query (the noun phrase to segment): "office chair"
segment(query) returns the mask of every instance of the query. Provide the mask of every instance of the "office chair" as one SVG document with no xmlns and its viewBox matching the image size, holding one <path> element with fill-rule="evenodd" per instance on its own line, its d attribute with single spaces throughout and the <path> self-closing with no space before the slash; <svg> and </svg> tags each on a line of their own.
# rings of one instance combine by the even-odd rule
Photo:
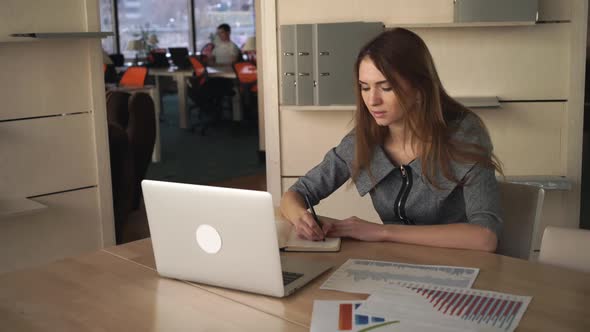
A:
<svg viewBox="0 0 590 332">
<path fill-rule="evenodd" d="M 504 182 L 498 182 L 500 197 L 504 218 L 503 228 L 498 242 L 497 253 L 508 256 L 524 259 L 528 259 L 532 250 L 532 239 L 535 226 L 539 225 L 541 217 L 544 198 L 544 189 L 534 186 Z"/>
<path fill-rule="evenodd" d="M 195 56 L 188 57 L 194 71 L 194 76 L 187 79 L 187 93 L 190 99 L 199 110 L 198 115 L 198 122 L 190 128 L 193 132 L 196 128 L 200 128 L 200 134 L 205 135 L 207 130 L 211 124 L 221 119 L 222 105 L 221 101 L 225 97 L 230 97 L 234 95 L 233 89 L 231 81 L 225 79 L 209 78 L 206 68 Z M 209 119 L 205 119 L 208 115 Z"/>
<path fill-rule="evenodd" d="M 146 93 L 135 93 L 130 96 L 128 105 L 129 119 L 127 129 L 131 146 L 133 150 L 134 168 L 134 173 L 136 178 L 134 200 L 133 205 L 134 209 L 138 209 L 141 196 L 141 182 L 145 177 L 148 167 L 151 162 L 152 153 L 155 145 L 156 130 L 155 107 L 152 98 Z"/>
<path fill-rule="evenodd" d="M 148 70 L 146 67 L 132 66 L 127 69 L 121 78 L 119 82 L 119 86 L 134 87 L 142 87 L 145 85 L 145 81 L 147 77 Z"/>
<path fill-rule="evenodd" d="M 588 230 L 549 226 L 545 228 L 540 249 L 539 262 L 577 270 L 585 272 L 590 272 L 590 240 L 590 231 Z"/>
<path fill-rule="evenodd" d="M 119 53 L 115 53 L 117 54 L 109 54 L 109 56 L 111 59 L 115 67 L 120 67 L 124 66 L 124 55 Z"/>
<path fill-rule="evenodd" d="M 144 178 L 148 167 L 151 161 L 151 156 L 155 143 L 156 125 L 154 105 L 152 99 L 148 94 L 139 92 L 132 94 L 120 91 L 107 91 L 106 98 L 107 118 L 109 133 L 109 147 L 111 163 L 111 175 L 113 198 L 113 206 L 115 217 L 115 229 L 117 244 L 122 242 L 121 234 L 128 222 L 128 217 L 130 213 L 138 208 L 141 197 L 141 182 Z"/>
<path fill-rule="evenodd" d="M 111 64 L 103 64 L 104 82 L 110 84 L 115 84 L 119 81 L 115 66 Z"/>
<path fill-rule="evenodd" d="M 257 120 L 257 94 L 258 90 L 257 81 L 257 69 L 256 65 L 250 62 L 237 62 L 232 65 L 237 78 L 239 82 L 239 90 L 243 108 L 246 114 L 250 114 L 252 119 Z"/>
</svg>

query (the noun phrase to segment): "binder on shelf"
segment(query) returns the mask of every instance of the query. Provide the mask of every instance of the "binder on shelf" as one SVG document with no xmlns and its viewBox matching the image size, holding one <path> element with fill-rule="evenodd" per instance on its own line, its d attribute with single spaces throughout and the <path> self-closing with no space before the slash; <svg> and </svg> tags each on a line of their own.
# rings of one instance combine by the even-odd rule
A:
<svg viewBox="0 0 590 332">
<path fill-rule="evenodd" d="M 352 70 L 357 55 L 360 49 L 364 44 L 384 30 L 383 24 L 379 22 L 347 22 L 343 23 L 332 23 L 281 25 L 279 34 L 281 50 L 280 57 L 281 62 L 280 79 L 282 105 L 345 105 L 354 103 L 354 76 Z"/>
</svg>

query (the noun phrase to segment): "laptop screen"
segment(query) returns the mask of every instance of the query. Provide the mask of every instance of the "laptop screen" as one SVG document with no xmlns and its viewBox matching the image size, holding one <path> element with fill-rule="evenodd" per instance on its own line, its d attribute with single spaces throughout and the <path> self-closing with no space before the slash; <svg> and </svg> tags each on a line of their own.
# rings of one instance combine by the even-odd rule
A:
<svg viewBox="0 0 590 332">
<path fill-rule="evenodd" d="M 188 49 L 184 47 L 173 47 L 168 49 L 170 53 L 173 63 L 179 68 L 190 68 L 191 66 L 190 62 L 188 58 L 189 54 Z"/>
</svg>

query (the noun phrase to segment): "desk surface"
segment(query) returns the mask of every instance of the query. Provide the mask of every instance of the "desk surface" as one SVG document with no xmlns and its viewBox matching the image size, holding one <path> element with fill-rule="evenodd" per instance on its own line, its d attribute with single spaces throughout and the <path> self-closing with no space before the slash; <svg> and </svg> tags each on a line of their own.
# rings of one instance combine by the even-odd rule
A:
<svg viewBox="0 0 590 332">
<path fill-rule="evenodd" d="M 318 299 L 344 300 L 349 299 L 365 299 L 365 295 L 319 290 L 319 286 L 330 274 L 325 274 L 296 293 L 284 299 L 279 299 L 158 277 L 155 269 L 151 240 L 147 239 L 64 260 L 44 266 L 0 275 L 0 325 L 10 331 L 32 330 L 55 331 L 95 331 L 192 330 L 225 331 L 233 330 L 306 331 L 310 324 L 313 300 Z M 481 270 L 473 288 L 493 290 L 534 297 L 516 331 L 590 331 L 590 274 L 563 269 L 481 252 L 435 248 L 389 243 L 367 243 L 345 240 L 339 253 L 288 253 L 288 255 L 331 261 L 336 267 L 349 258 L 363 258 L 425 264 L 438 264 L 477 267 Z"/>
<path fill-rule="evenodd" d="M 64 260 L 39 268 L 24 270 L 0 275 L 0 330 L 11 331 L 220 331 L 307 331 L 305 327 L 281 319 L 186 283 L 159 277 L 153 270 L 102 251 Z"/>
<path fill-rule="evenodd" d="M 207 66 L 207 70 L 209 77 L 218 77 L 223 78 L 234 79 L 237 77 L 236 76 L 235 72 L 231 66 Z"/>
<path fill-rule="evenodd" d="M 443 249 L 391 243 L 367 243 L 349 240 L 344 240 L 341 252 L 335 253 L 288 253 L 288 255 L 331 261 L 337 267 L 349 258 L 362 258 L 422 264 L 454 265 L 480 268 L 480 274 L 472 288 L 505 292 L 520 295 L 534 296 L 519 326 L 517 331 L 590 331 L 590 274 L 530 262 L 494 254 L 465 250 Z M 335 300 L 366 299 L 366 295 L 352 294 L 318 289 L 331 273 L 327 273 L 294 294 L 284 299 L 279 299 L 209 286 L 193 284 L 202 289 L 267 313 L 304 326 L 310 327 L 313 299 Z M 150 238 L 120 246 L 105 249 L 105 251 L 151 269 L 156 268 Z"/>
<path fill-rule="evenodd" d="M 192 76 L 193 72 L 193 68 L 182 69 L 174 67 L 169 67 L 167 68 L 150 68 L 148 69 L 148 73 L 149 75 L 160 76 Z"/>
</svg>

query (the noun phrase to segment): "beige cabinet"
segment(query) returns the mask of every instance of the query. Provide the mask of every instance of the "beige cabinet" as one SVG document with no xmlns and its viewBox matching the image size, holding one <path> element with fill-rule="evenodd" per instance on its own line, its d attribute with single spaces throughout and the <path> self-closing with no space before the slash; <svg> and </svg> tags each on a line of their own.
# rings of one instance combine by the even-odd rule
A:
<svg viewBox="0 0 590 332">
<path fill-rule="evenodd" d="M 41 39 L 10 37 L 14 33 L 53 32 L 95 32 L 100 30 L 97 0 L 64 0 L 45 2 L 29 0 L 9 0 L 0 3 L 0 97 L 2 104 L 0 111 L 0 246 L 0 272 L 27 267 L 78 254 L 114 244 L 114 234 L 106 114 L 100 38 L 88 38 L 83 34 L 75 38 Z"/>
</svg>

